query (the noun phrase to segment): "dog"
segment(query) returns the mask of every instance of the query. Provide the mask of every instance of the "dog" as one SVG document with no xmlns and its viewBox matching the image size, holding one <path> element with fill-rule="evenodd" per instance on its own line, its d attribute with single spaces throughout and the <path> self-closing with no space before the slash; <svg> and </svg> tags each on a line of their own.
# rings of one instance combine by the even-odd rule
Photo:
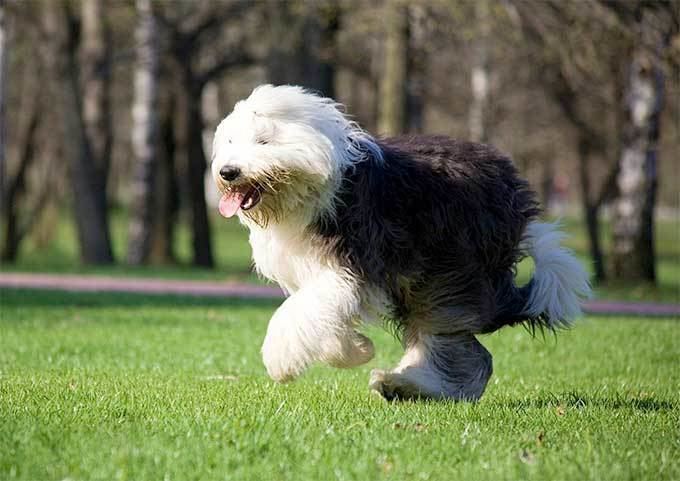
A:
<svg viewBox="0 0 680 481">
<path fill-rule="evenodd" d="M 371 371 L 369 387 L 387 399 L 433 398 L 475 401 L 481 397 L 492 373 L 492 357 L 476 336 L 521 323 L 533 330 L 568 327 L 579 314 L 582 300 L 590 296 L 589 277 L 570 251 L 560 246 L 563 235 L 556 225 L 540 222 L 536 196 L 508 158 L 491 146 L 455 140 L 444 136 L 373 137 L 345 114 L 342 105 L 297 86 L 260 85 L 218 125 L 214 138 L 211 172 L 221 193 L 218 210 L 226 218 L 236 215 L 248 229 L 255 267 L 261 275 L 279 284 L 289 295 L 270 320 L 262 348 L 263 362 L 271 379 L 282 383 L 293 380 L 315 361 L 343 368 L 362 365 L 374 357 L 374 343 L 357 329 L 365 322 L 391 323 L 406 351 L 395 369 Z M 535 272 L 526 286 L 515 285 L 515 265 L 526 255 L 533 257 Z"/>
</svg>

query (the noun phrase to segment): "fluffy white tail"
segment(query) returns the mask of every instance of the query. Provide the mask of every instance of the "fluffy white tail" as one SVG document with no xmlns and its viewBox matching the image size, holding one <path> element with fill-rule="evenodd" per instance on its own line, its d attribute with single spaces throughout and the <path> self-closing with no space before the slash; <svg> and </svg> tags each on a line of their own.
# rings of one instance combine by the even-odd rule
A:
<svg viewBox="0 0 680 481">
<path fill-rule="evenodd" d="M 570 250 L 561 246 L 560 241 L 566 236 L 559 229 L 559 224 L 532 222 L 526 228 L 522 248 L 534 259 L 535 269 L 527 302 L 523 311 L 531 318 L 537 320 L 546 327 L 551 328 L 569 327 L 574 319 L 581 315 L 581 305 L 584 300 L 591 297 L 591 288 L 586 271 Z"/>
</svg>

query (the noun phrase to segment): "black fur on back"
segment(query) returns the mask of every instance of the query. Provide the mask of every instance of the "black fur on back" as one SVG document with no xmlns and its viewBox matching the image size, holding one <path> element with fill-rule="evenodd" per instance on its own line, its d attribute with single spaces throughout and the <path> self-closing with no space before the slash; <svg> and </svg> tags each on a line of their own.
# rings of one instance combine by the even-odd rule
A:
<svg viewBox="0 0 680 481">
<path fill-rule="evenodd" d="M 527 223 L 539 214 L 536 200 L 526 181 L 520 178 L 510 159 L 488 145 L 459 141 L 444 136 L 413 136 L 382 139 L 379 143 L 384 153 L 384 163 L 368 159 L 345 172 L 338 197 L 334 216 L 326 215 L 311 226 L 312 234 L 331 250 L 344 266 L 365 282 L 380 287 L 391 296 L 394 310 L 390 315 L 401 329 L 413 322 L 425 323 L 432 332 L 446 333 L 464 331 L 476 333 L 488 332 L 527 319 L 521 314 L 529 288 L 517 288 L 514 283 L 514 267 L 522 255 L 518 247 Z"/>
</svg>

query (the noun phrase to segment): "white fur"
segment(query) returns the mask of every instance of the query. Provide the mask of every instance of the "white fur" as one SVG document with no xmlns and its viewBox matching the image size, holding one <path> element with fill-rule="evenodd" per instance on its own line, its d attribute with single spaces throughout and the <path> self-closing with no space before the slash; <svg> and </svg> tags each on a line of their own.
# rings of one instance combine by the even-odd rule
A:
<svg viewBox="0 0 680 481">
<path fill-rule="evenodd" d="M 591 289 L 586 271 L 570 250 L 561 246 L 560 242 L 564 237 L 557 224 L 536 222 L 532 222 L 527 226 L 522 246 L 534 260 L 535 268 L 534 277 L 534 286 L 530 294 L 525 310 L 530 316 L 547 315 L 549 324 L 553 327 L 568 327 L 574 319 L 581 315 L 581 302 L 591 296 Z"/>
<path fill-rule="evenodd" d="M 343 114 L 342 107 L 331 99 L 316 96 L 299 87 L 263 85 L 255 89 L 247 99 L 236 104 L 234 111 L 219 124 L 214 137 L 212 172 L 216 182 L 220 184 L 219 170 L 226 165 L 239 167 L 245 177 L 255 178 L 274 169 L 304 173 L 310 185 L 301 184 L 290 186 L 298 190 L 295 204 L 280 221 L 262 227 L 239 211 L 239 219 L 249 227 L 255 265 L 260 274 L 278 283 L 291 294 L 272 317 L 262 349 L 263 359 L 269 375 L 277 381 L 287 381 L 299 376 L 311 362 L 322 361 L 342 368 L 365 363 L 373 357 L 373 346 L 370 340 L 354 330 L 366 307 L 355 280 L 318 249 L 304 233 L 306 228 L 319 214 L 332 208 L 343 170 L 357 162 L 364 161 L 368 151 L 375 160 L 382 161 L 382 152 L 371 136 Z M 317 196 L 307 195 L 311 187 L 318 192 Z"/>
<path fill-rule="evenodd" d="M 270 322 L 262 349 L 263 359 L 269 375 L 275 380 L 283 382 L 293 379 L 303 372 L 308 365 L 315 361 L 322 361 L 337 367 L 350 367 L 364 363 L 373 358 L 373 345 L 369 339 L 355 331 L 354 327 L 358 321 L 356 315 L 360 302 L 356 287 L 352 278 L 334 270 L 326 270 L 319 273 L 307 284 L 288 297 L 275 313 Z"/>
<path fill-rule="evenodd" d="M 225 164 L 239 167 L 247 178 L 276 169 L 302 171 L 311 177 L 316 187 L 323 187 L 324 194 L 318 201 L 318 205 L 308 205 L 308 214 L 313 215 L 324 209 L 332 209 L 332 201 L 340 182 L 342 170 L 355 163 L 365 160 L 367 151 L 375 160 L 382 161 L 382 152 L 374 139 L 343 113 L 343 106 L 330 99 L 314 95 L 297 86 L 281 86 L 263 85 L 256 88 L 248 98 L 236 104 L 232 113 L 218 125 L 213 142 L 212 172 L 216 182 L 220 183 L 219 171 Z M 267 145 L 260 145 L 260 140 L 267 140 Z"/>
<path fill-rule="evenodd" d="M 270 376 L 277 381 L 283 382 L 294 379 L 315 361 L 322 361 L 337 367 L 352 367 L 369 361 L 373 356 L 374 350 L 370 340 L 355 330 L 360 321 L 364 306 L 360 290 L 354 278 L 321 254 L 298 227 L 284 224 L 269 226 L 266 230 L 252 225 L 250 238 L 256 267 L 262 275 L 280 284 L 290 295 L 272 317 L 262 349 L 263 360 Z"/>
<path fill-rule="evenodd" d="M 355 330 L 361 319 L 378 319 L 389 310 L 389 296 L 376 287 L 364 284 L 345 269 L 307 234 L 306 228 L 322 214 L 332 214 L 343 171 L 370 157 L 379 163 L 383 161 L 381 150 L 375 140 L 344 114 L 341 106 L 330 99 L 317 96 L 299 87 L 265 85 L 255 89 L 248 99 L 236 104 L 233 112 L 219 124 L 214 138 L 212 172 L 216 182 L 225 191 L 233 186 L 221 180 L 219 172 L 223 166 L 239 167 L 244 180 L 257 182 L 276 172 L 290 173 L 292 177 L 277 178 L 286 194 L 267 197 L 272 192 L 264 191 L 261 203 L 274 200 L 278 215 L 264 223 L 239 209 L 238 216 L 249 228 L 254 262 L 259 273 L 282 286 L 290 295 L 271 318 L 262 348 L 262 356 L 269 375 L 277 381 L 288 381 L 299 375 L 313 362 L 320 361 L 339 367 L 357 366 L 373 358 L 373 346 L 370 340 Z M 379 372 L 374 386 L 405 385 L 416 394 L 423 393 L 436 397 L 447 395 L 462 399 L 476 399 L 481 396 L 491 371 L 491 356 L 473 336 L 462 335 L 446 338 L 423 335 L 409 344 L 403 360 L 393 372 Z M 547 312 L 553 325 L 564 323 L 580 313 L 579 300 L 590 293 L 586 275 L 571 254 L 559 246 L 560 235 L 551 224 L 531 223 L 527 229 L 524 245 L 536 262 L 535 287 L 528 305 L 529 314 L 539 315 Z M 436 368 L 444 362 L 451 364 L 451 379 L 443 379 Z M 444 358 L 440 352 L 454 353 L 453 357 Z"/>
</svg>

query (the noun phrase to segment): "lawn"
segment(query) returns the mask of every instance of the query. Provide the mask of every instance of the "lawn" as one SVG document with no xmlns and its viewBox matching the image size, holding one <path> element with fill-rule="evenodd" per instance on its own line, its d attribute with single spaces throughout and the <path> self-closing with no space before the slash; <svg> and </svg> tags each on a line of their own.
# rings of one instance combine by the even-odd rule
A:
<svg viewBox="0 0 680 481">
<path fill-rule="evenodd" d="M 377 328 L 367 330 L 376 343 L 378 357 L 365 367 L 346 371 L 315 367 L 294 384 L 277 385 L 269 381 L 259 358 L 259 348 L 274 302 L 110 294 L 83 294 L 1 290 L 0 345 L 0 480 L 296 480 L 521 480 L 635 480 L 680 479 L 680 324 L 677 320 L 592 317 L 582 320 L 574 330 L 533 340 L 522 328 L 509 328 L 481 339 L 495 358 L 495 373 L 480 403 L 426 402 L 387 403 L 367 392 L 369 369 L 396 363 L 400 350 L 395 340 Z"/>
</svg>

